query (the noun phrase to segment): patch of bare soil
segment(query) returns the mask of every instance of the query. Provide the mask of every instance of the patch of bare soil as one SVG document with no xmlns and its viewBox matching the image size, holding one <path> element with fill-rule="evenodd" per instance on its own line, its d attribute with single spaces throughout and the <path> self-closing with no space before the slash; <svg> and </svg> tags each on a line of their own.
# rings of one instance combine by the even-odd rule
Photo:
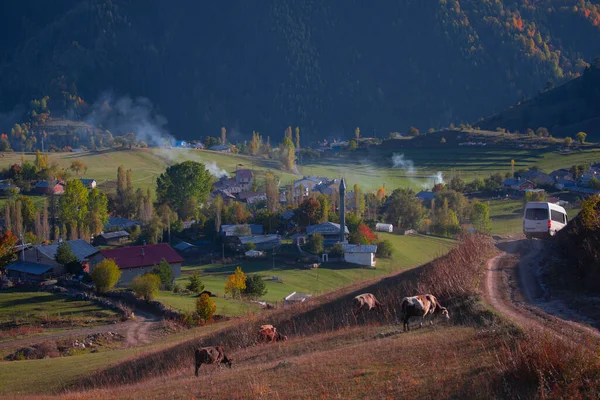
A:
<svg viewBox="0 0 600 400">
<path fill-rule="evenodd" d="M 503 252 L 488 261 L 485 278 L 484 295 L 489 304 L 503 315 L 524 328 L 531 328 L 550 332 L 562 338 L 592 345 L 597 346 L 597 343 L 591 344 L 589 338 L 600 342 L 600 332 L 591 325 L 597 323 L 586 316 L 569 307 L 568 299 L 560 298 L 544 289 L 538 279 L 537 269 L 542 255 L 546 248 L 542 241 L 522 240 L 503 241 L 497 244 Z"/>
<path fill-rule="evenodd" d="M 128 347 L 137 347 L 151 342 L 155 332 L 161 327 L 161 319 L 151 314 L 136 310 L 134 319 L 124 322 L 86 328 L 75 329 L 11 341 L 3 342 L 0 343 L 0 349 L 9 349 L 23 347 L 50 341 L 58 341 L 64 338 L 86 336 L 97 333 L 115 332 L 125 336 L 124 344 Z"/>
</svg>

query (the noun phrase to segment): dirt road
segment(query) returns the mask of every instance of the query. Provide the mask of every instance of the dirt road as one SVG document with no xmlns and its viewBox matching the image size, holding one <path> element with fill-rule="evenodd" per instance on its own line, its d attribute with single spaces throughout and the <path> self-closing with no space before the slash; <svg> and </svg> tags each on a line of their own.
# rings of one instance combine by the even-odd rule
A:
<svg viewBox="0 0 600 400">
<path fill-rule="evenodd" d="M 550 332 L 562 338 L 583 343 L 590 343 L 590 339 L 596 339 L 600 342 L 600 332 L 589 324 L 594 322 L 569 307 L 566 302 L 559 298 L 550 296 L 543 289 L 536 274 L 537 266 L 545 249 L 544 242 L 523 239 L 500 242 L 496 245 L 503 251 L 487 262 L 484 290 L 484 296 L 491 306 L 513 322 L 524 328 L 531 328 Z M 597 342 L 592 345 L 597 346 Z"/>
<path fill-rule="evenodd" d="M 85 328 L 74 329 L 50 334 L 37 336 L 6 342 L 0 343 L 0 349 L 9 349 L 29 346 L 47 341 L 56 341 L 73 337 L 78 337 L 85 336 L 96 333 L 109 332 L 116 332 L 122 334 L 125 338 L 124 343 L 126 347 L 134 347 L 143 345 L 151 342 L 151 332 L 155 329 L 160 326 L 160 318 L 151 314 L 136 310 L 134 319 L 124 322 Z"/>
</svg>

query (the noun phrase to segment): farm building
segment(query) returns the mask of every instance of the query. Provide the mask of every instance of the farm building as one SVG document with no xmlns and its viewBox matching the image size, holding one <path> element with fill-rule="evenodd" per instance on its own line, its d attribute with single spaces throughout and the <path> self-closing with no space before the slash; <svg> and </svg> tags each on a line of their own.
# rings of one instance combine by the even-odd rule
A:
<svg viewBox="0 0 600 400">
<path fill-rule="evenodd" d="M 251 170 L 247 169 L 240 169 L 236 170 L 236 182 L 238 185 L 245 186 L 252 186 L 253 179 L 253 175 Z"/>
<path fill-rule="evenodd" d="M 47 265 L 52 266 L 52 273 L 56 275 L 65 273 L 64 267 L 55 260 L 59 243 L 55 243 L 48 246 L 36 245 L 24 251 L 25 261 L 32 263 Z M 72 240 L 66 242 L 70 245 L 72 253 L 77 257 L 78 261 L 82 262 L 94 254 L 98 253 L 98 249 L 93 246 L 84 240 Z"/>
<path fill-rule="evenodd" d="M 284 298 L 284 306 L 289 306 L 295 304 L 301 303 L 309 299 L 313 295 L 309 294 L 305 294 L 294 292 L 292 292 L 292 293 Z"/>
<path fill-rule="evenodd" d="M 381 232 L 393 232 L 393 226 L 392 224 L 382 223 L 377 223 L 376 226 L 376 231 Z"/>
<path fill-rule="evenodd" d="M 377 251 L 377 245 L 359 245 L 347 244 L 343 246 L 344 252 L 344 260 L 349 263 L 356 264 L 364 266 L 375 267 L 376 265 L 375 255 Z"/>
<path fill-rule="evenodd" d="M 329 222 L 325 222 L 320 224 L 307 226 L 306 230 L 307 236 L 310 237 L 316 233 L 321 234 L 324 239 L 324 245 L 334 245 L 340 241 L 340 224 Z M 348 226 L 344 226 L 345 230 L 344 231 L 345 234 L 349 234 Z"/>
<path fill-rule="evenodd" d="M 120 231 L 103 233 L 99 235 L 94 238 L 94 245 L 98 246 L 101 245 L 117 245 L 121 244 L 125 242 L 129 239 L 129 233 L 123 230 Z"/>
<path fill-rule="evenodd" d="M 134 278 L 150 271 L 164 259 L 170 264 L 173 272 L 173 279 L 177 278 L 181 276 L 181 263 L 185 260 L 180 256 L 167 243 L 160 243 L 151 245 L 132 246 L 114 249 L 101 250 L 90 258 L 90 272 L 92 272 L 94 267 L 100 262 L 105 259 L 113 259 L 120 269 L 122 273 L 119 283 L 120 286 L 124 286 L 129 285 Z"/>
<path fill-rule="evenodd" d="M 19 279 L 30 281 L 41 281 L 50 277 L 53 271 L 54 267 L 50 265 L 31 262 L 27 261 L 18 260 L 6 266 L 7 276 L 14 280 Z"/>
</svg>

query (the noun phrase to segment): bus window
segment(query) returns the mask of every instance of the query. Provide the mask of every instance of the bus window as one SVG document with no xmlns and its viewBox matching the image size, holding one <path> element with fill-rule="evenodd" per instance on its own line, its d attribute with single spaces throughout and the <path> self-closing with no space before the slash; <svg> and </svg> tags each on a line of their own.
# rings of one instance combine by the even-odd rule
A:
<svg viewBox="0 0 600 400">
<path fill-rule="evenodd" d="M 529 220 L 547 220 L 548 218 L 548 209 L 540 208 L 530 208 L 525 211 L 527 212 L 526 213 L 525 218 Z"/>
</svg>

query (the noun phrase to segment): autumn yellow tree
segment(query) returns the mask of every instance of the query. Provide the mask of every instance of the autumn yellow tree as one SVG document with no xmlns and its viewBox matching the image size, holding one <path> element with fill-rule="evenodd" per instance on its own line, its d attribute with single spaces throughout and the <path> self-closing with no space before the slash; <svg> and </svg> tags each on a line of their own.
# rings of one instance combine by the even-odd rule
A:
<svg viewBox="0 0 600 400">
<path fill-rule="evenodd" d="M 382 187 L 378 189 L 377 193 L 377 197 L 381 200 L 385 197 L 386 192 L 384 187 Z"/>
<path fill-rule="evenodd" d="M 223 146 L 226 142 L 226 129 L 227 128 L 223 127 L 221 129 L 221 143 Z"/>
<path fill-rule="evenodd" d="M 229 276 L 229 277 L 224 289 L 226 294 L 230 294 L 232 298 L 241 297 L 241 293 L 246 287 L 246 276 L 242 269 L 238 266 L 233 274 Z"/>
<path fill-rule="evenodd" d="M 357 127 L 355 129 L 355 135 L 356 139 L 359 139 L 360 137 L 360 129 L 361 128 Z"/>
<path fill-rule="evenodd" d="M 79 175 L 79 172 L 83 170 L 86 172 L 88 168 L 86 164 L 82 161 L 78 159 L 72 161 L 69 168 L 70 169 L 76 173 L 76 175 Z"/>
<path fill-rule="evenodd" d="M 300 149 L 300 128 L 298 125 L 295 129 L 295 144 L 297 149 Z"/>
<path fill-rule="evenodd" d="M 204 293 L 196 300 L 196 311 L 198 315 L 202 320 L 206 321 L 210 321 L 212 317 L 216 311 L 216 305 L 214 301 L 210 297 L 208 294 Z"/>
</svg>

